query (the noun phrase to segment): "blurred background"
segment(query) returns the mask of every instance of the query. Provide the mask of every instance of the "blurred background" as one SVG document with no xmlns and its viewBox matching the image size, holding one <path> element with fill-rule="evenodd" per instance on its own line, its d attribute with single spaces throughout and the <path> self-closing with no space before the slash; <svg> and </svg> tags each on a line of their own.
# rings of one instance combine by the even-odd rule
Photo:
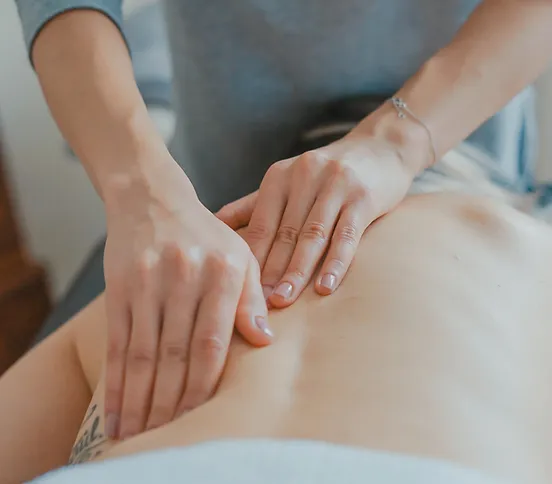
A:
<svg viewBox="0 0 552 484">
<path fill-rule="evenodd" d="M 11 198 L 11 212 L 19 233 L 19 245 L 45 272 L 40 276 L 39 291 L 45 292 L 34 318 L 38 320 L 48 313 L 74 283 L 91 257 L 95 257 L 95 285 L 101 277 L 101 245 L 106 231 L 102 205 L 82 167 L 75 159 L 61 137 L 49 113 L 38 84 L 27 58 L 15 4 L 12 0 L 0 0 L 0 145 L 2 149 L 2 167 L 5 176 L 4 185 Z M 153 117 L 166 139 L 170 138 L 174 121 L 169 108 L 170 98 L 170 66 L 162 30 L 161 14 L 154 0 L 127 0 L 125 4 L 125 27 L 134 52 L 135 71 L 140 80 L 139 85 Z M 540 137 L 538 176 L 540 181 L 552 180 L 552 92 L 552 70 L 538 81 Z M 0 373 L 2 369 L 2 331 L 6 333 L 8 325 L 15 325 L 15 321 L 0 321 Z M 70 308 L 56 315 L 52 328 L 72 313 Z M 10 287 L 9 283 L 0 283 L 0 303 L 7 301 L 1 287 Z M 6 311 L 0 306 L 0 318 L 6 319 Z M 5 208 L 0 206 L 0 219 Z M 32 323 L 35 332 L 39 323 Z M 4 270 L 3 274 L 9 274 L 11 270 Z"/>
<path fill-rule="evenodd" d="M 53 331 L 97 295 L 104 288 L 102 260 L 105 235 L 105 223 L 102 204 L 82 167 L 62 138 L 43 98 L 40 87 L 28 60 L 15 3 L 11 0 L 0 0 L 0 374 L 32 344 Z M 157 0 L 127 0 L 124 7 L 124 31 L 133 52 L 133 64 L 139 88 L 159 131 L 168 142 L 173 132 L 174 116 L 171 110 L 171 70 L 161 8 Z"/>
<path fill-rule="evenodd" d="M 44 101 L 38 82 L 29 64 L 23 40 L 15 3 L 10 0 L 0 0 L 0 138 L 4 154 L 4 169 L 8 177 L 15 207 L 23 236 L 32 255 L 47 266 L 52 294 L 55 298 L 62 294 L 90 250 L 105 233 L 102 205 L 81 165 L 75 160 L 61 137 Z M 147 0 L 130 0 L 125 2 L 125 17 L 134 22 L 141 22 L 142 14 L 148 12 L 155 2 Z M 149 104 L 162 130 L 170 131 L 171 117 L 162 111 L 163 103 L 157 99 Z"/>
</svg>

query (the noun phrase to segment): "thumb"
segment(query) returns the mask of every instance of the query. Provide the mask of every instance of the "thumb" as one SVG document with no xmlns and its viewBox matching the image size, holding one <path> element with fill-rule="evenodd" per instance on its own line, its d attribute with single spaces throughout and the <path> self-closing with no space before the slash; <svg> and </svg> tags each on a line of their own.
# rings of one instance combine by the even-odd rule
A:
<svg viewBox="0 0 552 484">
<path fill-rule="evenodd" d="M 235 326 L 238 331 L 247 342 L 255 346 L 264 346 L 270 344 L 273 338 L 273 334 L 268 325 L 268 312 L 260 281 L 260 272 L 258 263 L 252 255 L 251 258 L 243 289 L 237 309 Z"/>
<path fill-rule="evenodd" d="M 241 198 L 222 207 L 215 215 L 222 221 L 234 230 L 241 228 L 248 225 L 255 207 L 258 195 L 258 190 L 248 195 Z"/>
</svg>

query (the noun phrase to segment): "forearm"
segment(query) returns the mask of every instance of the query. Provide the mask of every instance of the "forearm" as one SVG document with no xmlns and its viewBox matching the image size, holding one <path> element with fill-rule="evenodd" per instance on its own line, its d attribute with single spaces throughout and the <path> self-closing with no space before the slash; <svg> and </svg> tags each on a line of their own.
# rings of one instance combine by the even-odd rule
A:
<svg viewBox="0 0 552 484">
<path fill-rule="evenodd" d="M 124 177 L 136 179 L 147 178 L 156 168 L 155 164 L 167 162 L 170 158 L 162 140 L 150 119 L 135 82 L 128 50 L 118 29 L 108 18 L 97 12 L 89 10 L 75 10 L 58 16 L 46 25 L 35 41 L 32 56 L 41 85 L 52 113 L 61 131 L 87 170 L 99 194 L 104 198 L 113 181 Z"/>
<path fill-rule="evenodd" d="M 397 94 L 407 102 L 409 107 L 424 123 L 430 131 L 437 159 L 464 139 L 488 118 L 494 114 L 522 89 L 534 81 L 544 70 L 552 57 L 552 0 L 486 0 L 476 9 L 450 44 L 441 50 L 412 77 Z M 430 162 L 432 156 L 426 146 L 424 163 Z M 388 106 L 385 110 L 396 121 L 393 108 Z M 422 137 L 428 136 L 418 126 L 417 133 Z"/>
</svg>

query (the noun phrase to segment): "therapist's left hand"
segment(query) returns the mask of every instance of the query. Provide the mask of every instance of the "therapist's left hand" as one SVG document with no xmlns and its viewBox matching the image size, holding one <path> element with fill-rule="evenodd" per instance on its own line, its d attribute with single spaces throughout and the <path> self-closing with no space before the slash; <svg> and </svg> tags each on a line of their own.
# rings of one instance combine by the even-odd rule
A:
<svg viewBox="0 0 552 484">
<path fill-rule="evenodd" d="M 385 138 L 369 135 L 358 128 L 340 140 L 322 148 L 305 153 L 297 157 L 277 162 L 266 173 L 259 190 L 222 208 L 216 215 L 234 229 L 249 225 L 243 236 L 260 264 L 263 292 L 273 307 L 281 308 L 292 304 L 306 287 L 322 259 L 323 263 L 315 282 L 315 289 L 321 295 L 331 294 L 338 288 L 351 264 L 363 233 L 372 222 L 396 206 L 406 195 L 416 171 L 407 163 L 399 145 Z"/>
</svg>

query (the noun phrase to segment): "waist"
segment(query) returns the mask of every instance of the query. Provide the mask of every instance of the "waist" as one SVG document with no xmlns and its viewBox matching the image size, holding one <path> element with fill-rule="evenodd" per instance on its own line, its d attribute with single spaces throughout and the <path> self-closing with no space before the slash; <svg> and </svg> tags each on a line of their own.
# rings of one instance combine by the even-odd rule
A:
<svg viewBox="0 0 552 484">
<path fill-rule="evenodd" d="M 319 298 L 310 287 L 292 308 L 271 314 L 271 323 L 277 335 L 273 346 L 253 350 L 236 337 L 232 344 L 228 365 L 216 395 L 211 401 L 166 426 L 121 443 L 103 456 L 107 458 L 164 447 L 184 446 L 222 438 L 261 438 L 310 439 L 446 460 L 505 476 L 516 475 L 524 482 L 535 482 L 544 469 L 545 410 L 539 403 L 550 397 L 550 358 L 545 344 L 552 336 L 545 323 L 546 296 L 551 280 L 542 278 L 535 252 L 538 237 L 515 218 L 497 216 L 482 203 L 465 204 L 454 198 L 430 195 L 414 198 L 371 229 L 370 237 L 363 239 L 357 258 L 341 288 L 330 298 Z"/>
</svg>

